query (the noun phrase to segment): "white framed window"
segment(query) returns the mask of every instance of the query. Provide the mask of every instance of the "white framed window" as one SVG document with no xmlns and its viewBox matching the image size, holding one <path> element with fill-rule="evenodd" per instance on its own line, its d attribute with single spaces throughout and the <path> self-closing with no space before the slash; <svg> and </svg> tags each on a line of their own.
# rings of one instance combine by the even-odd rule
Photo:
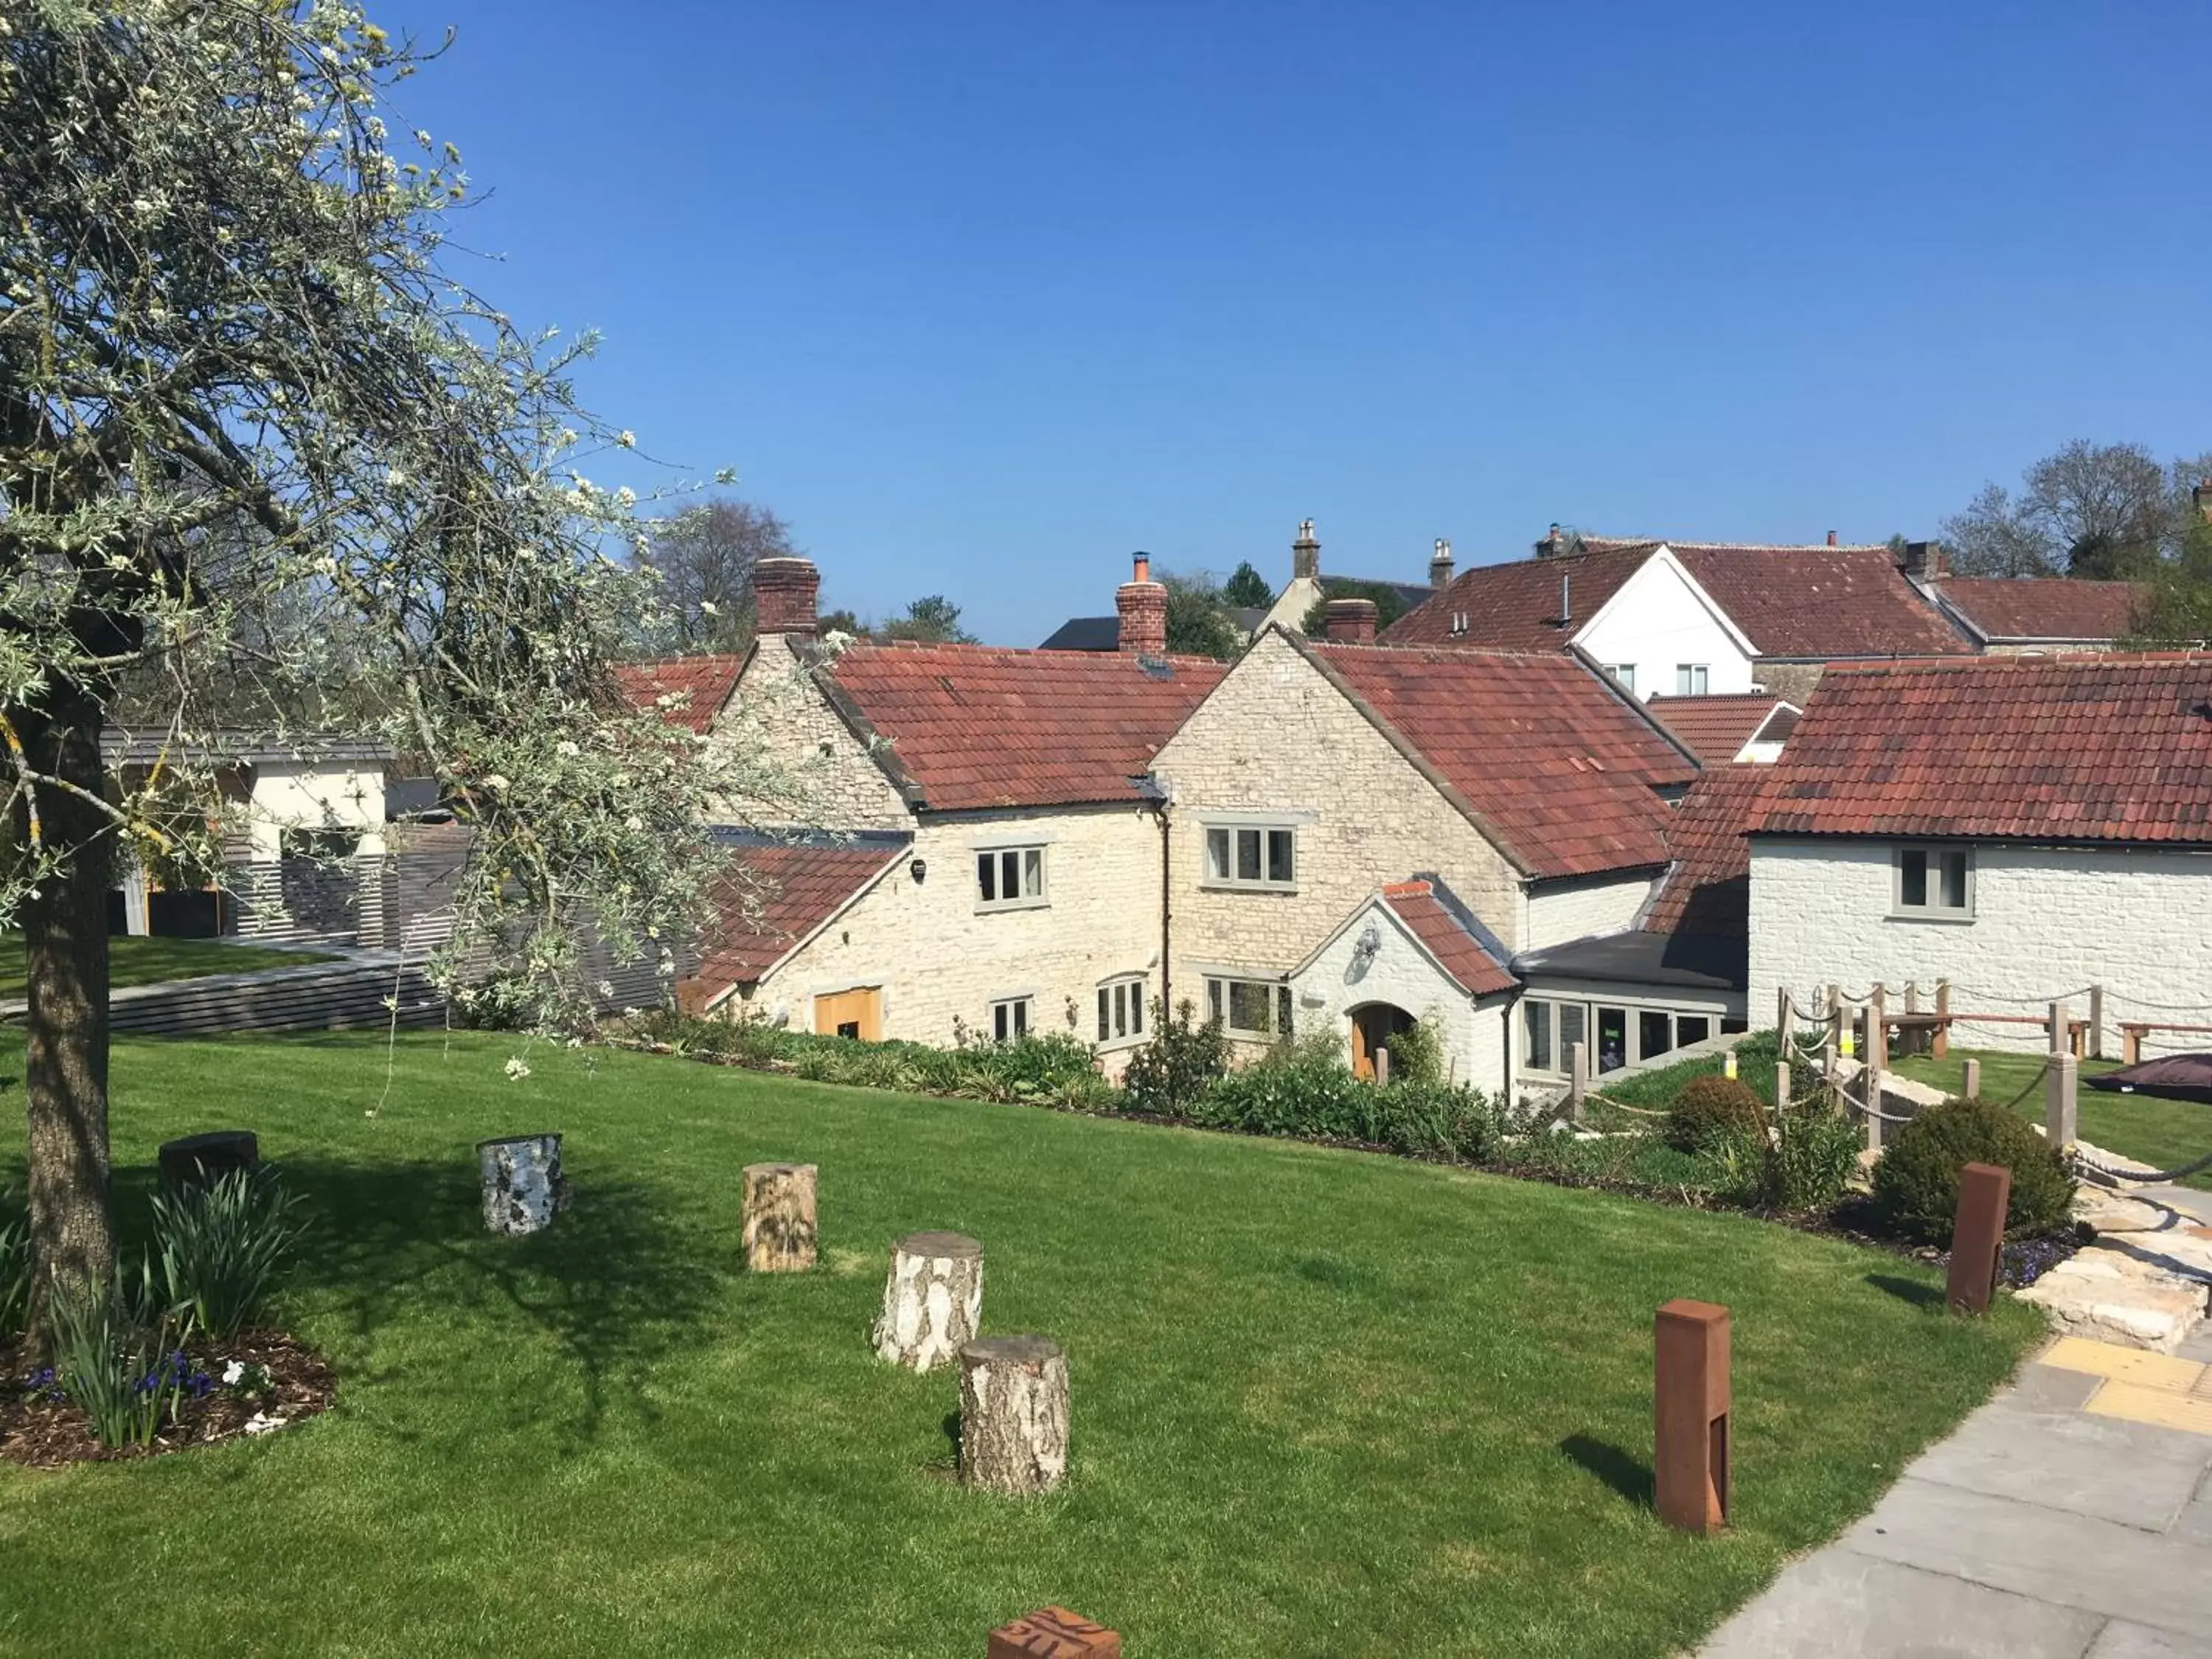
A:
<svg viewBox="0 0 2212 1659">
<path fill-rule="evenodd" d="M 1680 664 L 1676 666 L 1676 696 L 1705 696 L 1709 694 L 1710 677 L 1709 665 L 1705 664 Z"/>
<path fill-rule="evenodd" d="M 1903 846 L 1895 849 L 1893 911 L 1896 915 L 1917 919 L 1970 920 L 1973 913 L 1974 884 L 1972 853 L 1970 848 L 1936 846 Z"/>
<path fill-rule="evenodd" d="M 994 1041 L 1003 1043 L 1018 1040 L 1029 1032 L 1033 997 L 1023 996 L 993 1001 L 989 1006 L 990 1026 Z"/>
<path fill-rule="evenodd" d="M 1146 979 L 1139 975 L 1111 980 L 1098 986 L 1097 992 L 1097 1040 L 1100 1046 L 1139 1040 L 1145 1033 Z"/>
<path fill-rule="evenodd" d="M 978 910 L 1037 907 L 1048 902 L 1045 881 L 1045 848 L 1039 845 L 980 850 L 976 854 L 977 906 Z"/>
<path fill-rule="evenodd" d="M 1251 824 L 1217 824 L 1206 828 L 1204 885 L 1294 891 L 1297 875 L 1297 834 L 1290 825 Z"/>
<path fill-rule="evenodd" d="M 1568 1073 L 1573 1044 L 1587 1041 L 1589 1004 L 1548 998 L 1525 998 L 1522 1001 L 1522 1069 L 1532 1073 L 1564 1076 Z M 1589 1059 L 1593 1073 L 1598 1068 L 1595 1054 Z"/>
<path fill-rule="evenodd" d="M 1637 690 L 1637 671 L 1635 663 L 1609 665 L 1607 671 L 1614 677 L 1623 690 L 1633 694 Z"/>
<path fill-rule="evenodd" d="M 1231 1036 L 1248 1039 L 1288 1039 L 1292 1034 L 1292 996 L 1290 986 L 1274 981 L 1209 976 L 1205 980 L 1207 1019 L 1218 1022 Z"/>
</svg>

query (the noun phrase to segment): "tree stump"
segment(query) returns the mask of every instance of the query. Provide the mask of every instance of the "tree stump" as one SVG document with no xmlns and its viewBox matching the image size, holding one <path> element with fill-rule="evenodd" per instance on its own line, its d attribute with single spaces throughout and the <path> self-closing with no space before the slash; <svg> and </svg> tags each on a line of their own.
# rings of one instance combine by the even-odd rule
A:
<svg viewBox="0 0 2212 1659">
<path fill-rule="evenodd" d="M 964 1485 L 1012 1496 L 1054 1491 L 1065 1478 L 1068 1443 L 1068 1387 L 1066 1359 L 1058 1345 L 1041 1336 L 1023 1334 L 971 1340 L 961 1346 L 960 1475 Z"/>
<path fill-rule="evenodd" d="M 946 1231 L 927 1231 L 908 1236 L 894 1247 L 880 1315 L 871 1334 L 878 1356 L 922 1374 L 950 1363 L 980 1328 L 983 1268 L 981 1246 L 973 1238 Z"/>
<path fill-rule="evenodd" d="M 787 1163 L 765 1163 L 745 1166 L 743 1171 L 743 1242 L 747 1269 L 764 1273 L 803 1271 L 813 1266 L 816 1259 L 817 1165 Z"/>
<path fill-rule="evenodd" d="M 216 1130 L 162 1143 L 158 1152 L 159 1170 L 164 1182 L 177 1186 L 207 1186 L 237 1170 L 252 1170 L 258 1164 L 258 1141 L 253 1132 Z"/>
<path fill-rule="evenodd" d="M 477 1143 L 484 1223 L 489 1231 L 512 1236 L 532 1233 L 545 1229 L 569 1202 L 569 1188 L 561 1170 L 560 1133 L 543 1133 L 489 1139 Z"/>
</svg>

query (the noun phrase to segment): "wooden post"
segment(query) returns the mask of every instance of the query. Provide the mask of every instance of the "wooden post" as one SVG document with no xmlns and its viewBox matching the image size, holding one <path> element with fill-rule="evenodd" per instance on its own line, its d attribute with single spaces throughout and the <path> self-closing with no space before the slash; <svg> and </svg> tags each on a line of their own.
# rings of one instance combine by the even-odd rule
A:
<svg viewBox="0 0 2212 1659">
<path fill-rule="evenodd" d="M 1569 1045 L 1570 1074 L 1567 1116 L 1570 1122 L 1579 1123 L 1583 1119 L 1589 1079 L 1587 1045 L 1581 1041 Z"/>
<path fill-rule="evenodd" d="M 1790 992 L 1786 987 L 1777 987 L 1778 1004 L 1777 1032 L 1779 1052 L 1787 1053 L 1789 1041 L 1794 1028 L 1792 1003 Z"/>
<path fill-rule="evenodd" d="M 811 1267 L 816 1261 L 817 1165 L 786 1163 L 768 1163 L 744 1166 L 742 1174 L 742 1240 L 747 1269 L 755 1272 L 798 1272 Z"/>
<path fill-rule="evenodd" d="M 487 1229 L 497 1234 L 525 1235 L 545 1229 L 569 1202 L 569 1188 L 562 1172 L 560 1133 L 544 1133 L 483 1140 L 477 1144 L 483 1212 Z"/>
<path fill-rule="evenodd" d="M 2050 1036 L 2049 1053 L 2055 1056 L 2069 1052 L 2068 1035 L 2070 1020 L 2068 1005 L 2063 1000 L 2050 1003 L 2047 1020 Z"/>
<path fill-rule="evenodd" d="M 2090 987 L 2089 993 L 2087 1049 L 2089 1058 L 2101 1060 L 2105 1057 L 2104 1036 L 2105 1030 L 2104 1008 L 2104 988 L 2100 984 Z"/>
<path fill-rule="evenodd" d="M 1950 982 L 1947 978 L 1938 980 L 1936 988 L 1935 1011 L 1939 1019 L 1933 1033 L 1929 1052 L 1932 1057 L 1941 1059 L 1948 1056 L 1949 1044 Z"/>
<path fill-rule="evenodd" d="M 164 1183 L 179 1187 L 210 1185 L 237 1170 L 252 1170 L 258 1164 L 258 1139 L 252 1131 L 210 1131 L 162 1143 L 158 1151 L 158 1166 Z"/>
<path fill-rule="evenodd" d="M 1729 1462 L 1730 1367 L 1730 1316 L 1725 1306 L 1677 1298 L 1657 1310 L 1655 1337 L 1655 1503 L 1662 1520 L 1680 1529 L 1707 1534 L 1728 1524 L 1732 1500 Z"/>
<path fill-rule="evenodd" d="M 1069 1408 L 1066 1360 L 1058 1345 L 1039 1335 L 1021 1334 L 969 1340 L 961 1346 L 960 1477 L 963 1485 L 1009 1495 L 1050 1492 L 1064 1480 L 1067 1461 Z"/>
<path fill-rule="evenodd" d="M 2046 1127 L 2048 1143 L 2055 1150 L 2066 1150 L 2077 1143 L 2077 1097 L 2079 1063 L 2071 1054 L 2061 1053 L 2050 1059 L 2046 1076 Z"/>
<path fill-rule="evenodd" d="M 1962 1098 L 1971 1099 L 1978 1097 L 1981 1091 L 1981 1066 L 1978 1060 L 1969 1058 L 1962 1063 Z"/>
<path fill-rule="evenodd" d="M 1120 1635 L 1064 1607 L 1048 1606 L 990 1632 L 986 1659 L 1121 1659 L 1123 1649 Z"/>
<path fill-rule="evenodd" d="M 1832 1077 L 1838 1058 L 1842 1049 L 1842 1013 L 1836 985 L 1831 984 L 1827 988 L 1827 1010 L 1824 1037 L 1825 1070 Z"/>
<path fill-rule="evenodd" d="M 1877 981 L 1870 992 L 1867 1014 L 1868 1038 L 1866 1050 L 1867 1064 L 1874 1074 L 1877 1091 L 1880 1085 L 1880 1078 L 1887 1067 L 1888 1044 L 1886 987 Z"/>
<path fill-rule="evenodd" d="M 1388 1087 L 1389 1083 L 1390 1064 L 1390 1054 L 1387 1045 L 1377 1045 L 1374 1054 L 1374 1076 L 1376 1087 Z"/>
<path fill-rule="evenodd" d="M 1961 1168 L 1946 1294 L 1948 1306 L 1964 1313 L 1978 1316 L 1988 1310 L 1996 1286 L 2008 1211 L 2011 1174 L 2008 1168 L 1970 1162 Z"/>
<path fill-rule="evenodd" d="M 1792 1097 L 1792 1074 L 1790 1064 L 1787 1060 L 1779 1060 L 1776 1067 L 1774 1103 L 1778 1119 L 1789 1109 Z"/>
<path fill-rule="evenodd" d="M 908 1236 L 894 1246 L 880 1314 L 870 1337 L 878 1356 L 923 1374 L 951 1362 L 960 1349 L 979 1329 L 983 1285 L 982 1246 L 974 1238 L 946 1231 L 928 1231 Z"/>
<path fill-rule="evenodd" d="M 2142 1045 L 2148 1027 L 2138 1024 L 2124 1024 L 2123 1028 L 2123 1062 L 2129 1066 L 2140 1063 L 2142 1056 Z"/>
</svg>

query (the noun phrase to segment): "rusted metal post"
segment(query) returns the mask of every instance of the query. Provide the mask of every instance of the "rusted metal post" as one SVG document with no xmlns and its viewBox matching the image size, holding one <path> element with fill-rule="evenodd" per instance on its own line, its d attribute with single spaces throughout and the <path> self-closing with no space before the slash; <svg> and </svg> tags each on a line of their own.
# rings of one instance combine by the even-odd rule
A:
<svg viewBox="0 0 2212 1659">
<path fill-rule="evenodd" d="M 1729 1464 L 1730 1315 L 1723 1305 L 1677 1298 L 1657 1310 L 1655 1338 L 1655 1498 L 1659 1516 L 1668 1524 L 1684 1530 L 1709 1534 L 1729 1523 L 1732 1497 Z"/>
<path fill-rule="evenodd" d="M 1978 1060 L 1970 1058 L 1963 1062 L 1962 1098 L 1970 1099 L 1978 1098 L 1981 1091 L 1981 1066 Z"/>
<path fill-rule="evenodd" d="M 2091 986 L 2088 994 L 2087 1054 L 2089 1058 L 2101 1060 L 2105 1057 L 2104 987 L 2099 984 Z"/>
<path fill-rule="evenodd" d="M 1063 1607 L 1048 1606 L 990 1632 L 986 1659 L 1121 1659 L 1123 1646 L 1119 1634 Z"/>
<path fill-rule="evenodd" d="M 2079 1063 L 2071 1054 L 2063 1053 L 2052 1056 L 2046 1065 L 2046 1131 L 2049 1146 L 2063 1151 L 2077 1144 Z"/>
<path fill-rule="evenodd" d="M 1936 982 L 1935 1009 L 1938 1020 L 1931 1039 L 1930 1052 L 1931 1057 L 1939 1059 L 1947 1057 L 1949 1046 L 1950 983 L 1947 977 Z"/>
<path fill-rule="evenodd" d="M 1971 1162 L 1961 1168 L 1946 1296 L 1948 1306 L 1971 1316 L 1986 1312 L 1996 1287 L 2008 1212 L 2011 1175 L 2008 1168 Z"/>
<path fill-rule="evenodd" d="M 1589 1081 L 1587 1044 L 1579 1041 L 1569 1045 L 1569 1066 L 1568 1121 L 1578 1123 L 1582 1121 Z"/>
</svg>

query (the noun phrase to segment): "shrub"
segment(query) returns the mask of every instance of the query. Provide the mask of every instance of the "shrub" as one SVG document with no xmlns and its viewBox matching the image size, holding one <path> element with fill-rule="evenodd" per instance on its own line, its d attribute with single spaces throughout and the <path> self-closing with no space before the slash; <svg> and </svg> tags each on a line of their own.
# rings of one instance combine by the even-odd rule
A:
<svg viewBox="0 0 2212 1659">
<path fill-rule="evenodd" d="M 1969 1161 L 2008 1167 L 2012 1176 L 2007 1237 L 2022 1239 L 2055 1234 L 2069 1226 L 2075 1185 L 2062 1158 L 2028 1123 L 1998 1103 L 1971 1098 L 1948 1100 L 1919 1113 L 1903 1127 L 1875 1168 L 1872 1187 L 1875 1210 L 1882 1225 L 1901 1237 L 1934 1243 L 1948 1243 L 1954 1229 L 1960 1170 Z"/>
<path fill-rule="evenodd" d="M 1710 1073 L 1692 1078 L 1678 1091 L 1668 1108 L 1666 1139 L 1677 1151 L 1693 1152 L 1717 1138 L 1735 1131 L 1765 1134 L 1765 1114 L 1758 1097 L 1745 1083 Z"/>
<path fill-rule="evenodd" d="M 543 990 L 520 970 L 502 970 L 456 988 L 451 999 L 457 1023 L 465 1029 L 508 1031 L 529 1030 L 544 1021 L 547 1003 Z"/>
<path fill-rule="evenodd" d="M 1273 1048 L 1256 1061 L 1226 1073 L 1185 1109 L 1193 1120 L 1210 1126 L 1243 1129 L 1249 1133 L 1325 1139 L 1371 1140 L 1375 1091 L 1352 1077 L 1334 1034 L 1322 1032 Z"/>
<path fill-rule="evenodd" d="M 1395 1081 L 1389 1088 L 1373 1091 L 1371 1132 L 1364 1137 L 1407 1155 L 1449 1158 L 1468 1162 L 1486 1162 L 1496 1156 L 1506 1128 L 1496 1103 L 1472 1087 L 1434 1082 L 1401 1085 Z"/>
<path fill-rule="evenodd" d="M 1172 1116 L 1192 1106 L 1227 1070 L 1227 1042 L 1219 1021 L 1194 1024 L 1194 1005 L 1188 998 L 1180 1003 L 1171 1020 L 1158 1000 L 1153 1002 L 1153 1036 L 1131 1056 L 1122 1081 L 1131 1107 L 1139 1112 Z"/>
<path fill-rule="evenodd" d="M 1772 1149 L 1768 1202 L 1774 1207 L 1794 1212 L 1824 1212 L 1842 1200 L 1865 1142 L 1860 1127 L 1847 1116 L 1820 1101 L 1804 1109 L 1793 1109 L 1780 1115 L 1778 1143 Z"/>
<path fill-rule="evenodd" d="M 186 1324 L 220 1341 L 257 1321 L 303 1231 L 296 1196 L 285 1190 L 273 1165 L 230 1171 L 214 1182 L 159 1193 L 153 1200 L 159 1291 Z"/>
<path fill-rule="evenodd" d="M 11 1194 L 0 1206 L 0 1339 L 22 1332 L 28 1322 L 34 1264 L 27 1215 L 17 1209 Z"/>
<path fill-rule="evenodd" d="M 85 1412 L 94 1436 L 111 1448 L 150 1444 L 186 1395 L 199 1396 L 212 1389 L 212 1380 L 193 1368 L 179 1346 L 185 1331 L 177 1310 L 163 1307 L 155 1293 L 153 1272 L 143 1265 L 134 1282 L 119 1269 L 113 1282 L 89 1293 L 55 1294 L 52 1301 L 54 1377 L 68 1398 Z"/>
<path fill-rule="evenodd" d="M 1385 1045 L 1389 1056 L 1389 1075 L 1392 1085 L 1442 1085 L 1445 1077 L 1443 1039 L 1436 1022 L 1425 1018 L 1389 1037 Z"/>
</svg>

